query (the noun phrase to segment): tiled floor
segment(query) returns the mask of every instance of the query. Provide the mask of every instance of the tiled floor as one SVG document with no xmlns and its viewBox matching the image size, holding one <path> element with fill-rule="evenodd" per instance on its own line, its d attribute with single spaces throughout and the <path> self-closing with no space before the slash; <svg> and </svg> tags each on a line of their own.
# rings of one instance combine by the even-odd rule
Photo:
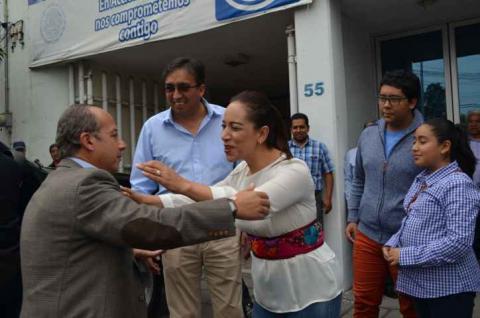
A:
<svg viewBox="0 0 480 318">
<path fill-rule="evenodd" d="M 380 309 L 379 318 L 401 318 L 402 316 L 399 311 L 398 300 L 384 296 Z M 344 292 L 342 301 L 341 318 L 353 318 L 353 295 L 351 290 L 348 291 Z M 209 318 L 213 317 L 210 299 L 207 286 L 204 280 L 202 282 L 202 318 Z M 247 263 L 243 264 L 243 279 L 252 294 L 253 285 L 251 280 L 249 264 Z M 473 318 L 480 318 L 480 293 L 478 293 L 475 302 L 476 306 L 474 310 Z M 161 317 L 165 318 L 169 317 Z"/>
<path fill-rule="evenodd" d="M 401 318 L 402 316 L 399 311 L 398 300 L 386 297 L 384 297 L 380 308 L 379 318 Z M 353 298 L 352 291 L 350 290 L 345 292 L 343 296 L 342 305 L 341 317 L 349 318 L 353 316 Z"/>
<path fill-rule="evenodd" d="M 399 311 L 398 300 L 390 298 L 384 296 L 380 311 L 379 318 L 401 318 L 402 316 Z M 349 318 L 353 316 L 353 298 L 352 291 L 350 290 L 345 292 L 342 303 L 342 313 L 341 317 Z M 477 293 L 475 301 L 476 306 L 474 308 L 473 318 L 480 318 L 480 293 Z"/>
<path fill-rule="evenodd" d="M 386 297 L 385 296 L 381 306 L 379 318 L 401 318 L 402 316 L 398 309 L 398 300 Z M 343 297 L 342 304 L 341 317 L 349 318 L 353 316 L 353 296 L 351 291 L 346 291 Z M 208 293 L 205 285 L 205 289 L 203 289 L 202 312 L 202 318 L 208 318 L 212 317 L 212 313 L 211 306 L 209 298 Z M 478 317 L 480 318 L 480 314 Z"/>
<path fill-rule="evenodd" d="M 398 300 L 387 297 L 384 297 L 382 303 L 380 307 L 380 311 L 379 318 L 403 318 L 399 311 Z M 341 318 L 349 318 L 353 317 L 353 298 L 352 291 L 350 290 L 345 292 L 343 296 L 341 314 Z M 202 286 L 202 318 L 211 318 L 212 314 L 210 300 L 208 294 L 207 287 L 204 283 Z M 480 318 L 480 294 L 477 294 L 476 301 L 475 300 L 476 306 L 474 310 L 473 318 Z M 244 275 L 244 279 L 247 285 L 251 288 L 251 282 L 250 277 L 247 271 Z"/>
</svg>

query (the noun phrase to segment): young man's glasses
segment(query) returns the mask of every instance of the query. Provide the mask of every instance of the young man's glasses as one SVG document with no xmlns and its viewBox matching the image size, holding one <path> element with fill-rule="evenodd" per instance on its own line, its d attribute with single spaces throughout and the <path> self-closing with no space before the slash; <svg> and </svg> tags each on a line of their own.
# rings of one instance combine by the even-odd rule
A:
<svg viewBox="0 0 480 318">
<path fill-rule="evenodd" d="M 396 106 L 400 104 L 402 100 L 408 100 L 408 98 L 407 97 L 399 96 L 392 96 L 380 95 L 378 96 L 377 97 L 378 103 L 381 105 L 385 105 L 388 101 L 392 106 Z"/>
<path fill-rule="evenodd" d="M 181 93 L 185 93 L 189 91 L 191 88 L 195 88 L 200 86 L 199 84 L 193 85 L 191 85 L 187 83 L 180 83 L 176 84 L 165 84 L 165 91 L 168 93 L 172 93 L 176 90 Z"/>
</svg>

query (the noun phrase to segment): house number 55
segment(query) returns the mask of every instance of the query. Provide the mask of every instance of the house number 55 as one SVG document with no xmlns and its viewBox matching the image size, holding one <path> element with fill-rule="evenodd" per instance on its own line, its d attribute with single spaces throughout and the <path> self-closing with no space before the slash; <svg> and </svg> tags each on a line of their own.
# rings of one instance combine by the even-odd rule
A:
<svg viewBox="0 0 480 318">
<path fill-rule="evenodd" d="M 324 94 L 325 90 L 324 86 L 324 82 L 319 82 L 315 83 L 309 83 L 305 84 L 304 89 L 304 96 L 307 97 L 311 97 L 315 95 L 317 96 L 321 96 Z"/>
</svg>

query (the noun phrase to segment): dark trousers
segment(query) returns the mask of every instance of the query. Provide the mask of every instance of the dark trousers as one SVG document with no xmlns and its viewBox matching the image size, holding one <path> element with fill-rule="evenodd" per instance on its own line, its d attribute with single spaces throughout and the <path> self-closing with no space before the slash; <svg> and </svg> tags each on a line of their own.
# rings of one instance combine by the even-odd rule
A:
<svg viewBox="0 0 480 318">
<path fill-rule="evenodd" d="M 480 212 L 477 216 L 476 224 L 474 241 L 473 246 L 476 256 L 480 263 Z"/>
<path fill-rule="evenodd" d="M 153 287 L 152 298 L 148 310 L 148 318 L 160 318 L 169 316 L 168 305 L 167 307 L 165 288 L 163 273 L 163 268 L 161 266 L 160 275 L 153 275 Z M 162 265 L 160 261 L 159 260 L 159 265 Z"/>
<path fill-rule="evenodd" d="M 474 292 L 469 292 L 465 293 L 460 293 L 437 298 L 426 299 L 424 298 L 414 298 L 414 303 L 415 309 L 419 318 L 472 318 L 475 294 Z"/>
<path fill-rule="evenodd" d="M 13 273 L 9 279 L 1 280 L 0 291 L 0 317 L 5 318 L 18 318 L 20 315 L 21 306 L 22 302 L 22 288 L 21 275 L 19 270 L 17 273 Z M 7 273 L 0 273 L 4 275 Z"/>
<path fill-rule="evenodd" d="M 322 195 L 322 191 L 319 191 L 315 190 L 316 207 L 317 211 L 317 218 L 320 223 L 322 226 L 323 229 L 323 208 Z"/>
</svg>

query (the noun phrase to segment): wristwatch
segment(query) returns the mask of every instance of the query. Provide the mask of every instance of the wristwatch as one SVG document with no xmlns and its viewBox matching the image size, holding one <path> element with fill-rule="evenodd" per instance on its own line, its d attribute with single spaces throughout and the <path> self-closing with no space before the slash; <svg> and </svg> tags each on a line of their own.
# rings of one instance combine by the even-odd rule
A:
<svg viewBox="0 0 480 318">
<path fill-rule="evenodd" d="M 227 198 L 230 209 L 232 213 L 233 218 L 236 219 L 237 215 L 237 213 L 238 209 L 236 204 L 234 200 L 236 199 L 234 198 Z"/>
</svg>

